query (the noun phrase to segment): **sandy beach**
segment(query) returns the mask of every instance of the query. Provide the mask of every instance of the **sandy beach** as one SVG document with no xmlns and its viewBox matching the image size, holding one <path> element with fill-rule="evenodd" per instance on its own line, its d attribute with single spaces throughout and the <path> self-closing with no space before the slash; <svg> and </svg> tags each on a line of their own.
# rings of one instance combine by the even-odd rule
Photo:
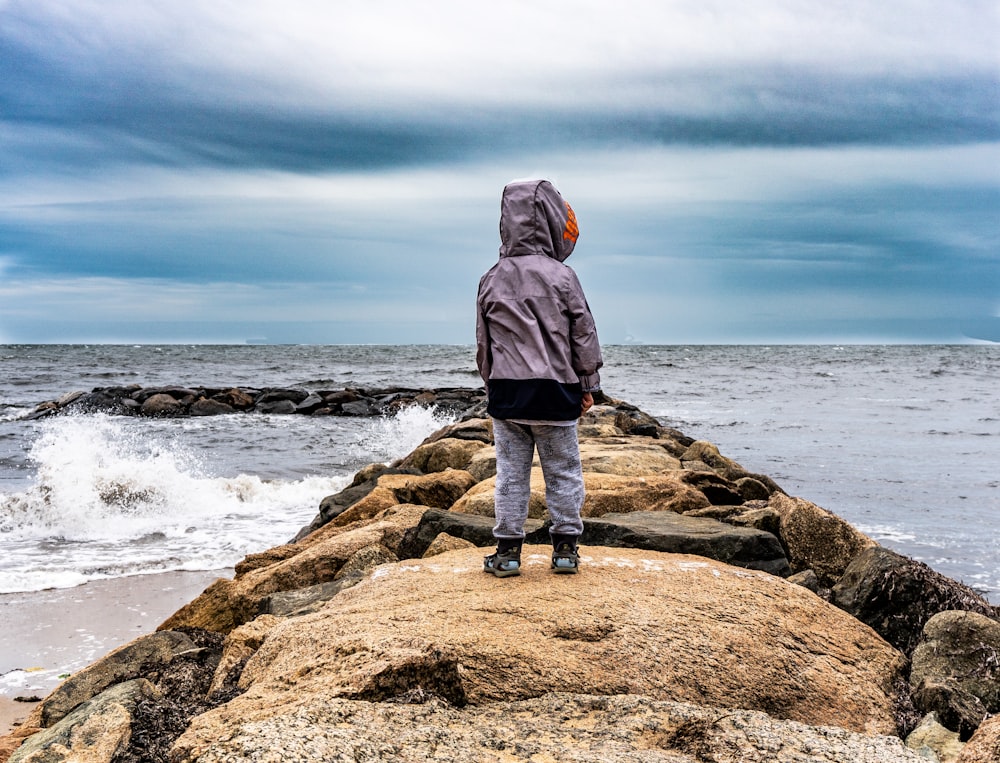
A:
<svg viewBox="0 0 1000 763">
<path fill-rule="evenodd" d="M 199 594 L 206 586 L 219 577 L 231 577 L 232 570 L 190 572 L 173 572 L 94 581 L 75 588 L 0 595 L 0 735 L 7 733 L 15 723 L 29 714 L 34 706 L 31 702 L 14 701 L 16 697 L 44 697 L 68 675 L 85 667 L 112 650 L 146 633 L 151 632 L 172 613 Z"/>
</svg>

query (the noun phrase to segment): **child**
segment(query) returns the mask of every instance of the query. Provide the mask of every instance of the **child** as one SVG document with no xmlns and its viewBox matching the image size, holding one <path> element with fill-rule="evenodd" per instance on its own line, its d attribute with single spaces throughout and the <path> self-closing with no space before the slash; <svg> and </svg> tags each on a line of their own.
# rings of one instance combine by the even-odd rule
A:
<svg viewBox="0 0 1000 763">
<path fill-rule="evenodd" d="M 579 565 L 578 541 L 583 529 L 580 513 L 585 495 L 577 435 L 577 419 L 593 405 L 592 393 L 600 388 L 599 368 L 603 365 L 595 324 L 575 272 L 562 262 L 572 253 L 579 233 L 574 212 L 548 180 L 513 181 L 504 188 L 501 204 L 499 261 L 480 280 L 477 303 L 477 364 L 488 391 L 488 413 L 492 416 L 497 455 L 494 534 L 498 550 L 484 559 L 484 571 L 499 577 L 519 575 L 521 550 L 528 510 L 531 464 L 536 446 L 545 480 L 553 552 L 552 569 L 559 573 L 576 573 Z"/>
</svg>

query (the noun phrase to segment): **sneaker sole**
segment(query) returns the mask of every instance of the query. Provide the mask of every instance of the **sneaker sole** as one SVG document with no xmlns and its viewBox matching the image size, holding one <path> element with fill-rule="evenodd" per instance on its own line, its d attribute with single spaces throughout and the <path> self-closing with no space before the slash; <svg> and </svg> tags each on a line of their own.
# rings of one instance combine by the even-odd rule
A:
<svg viewBox="0 0 1000 763">
<path fill-rule="evenodd" d="M 484 568 L 484 572 L 485 572 L 499 578 L 502 578 L 515 576 L 519 576 L 521 573 L 520 569 L 506 570 L 501 570 L 490 568 Z"/>
<path fill-rule="evenodd" d="M 578 564 L 570 567 L 561 567 L 553 564 L 551 568 L 554 573 L 559 574 L 576 574 L 579 569 Z"/>
</svg>

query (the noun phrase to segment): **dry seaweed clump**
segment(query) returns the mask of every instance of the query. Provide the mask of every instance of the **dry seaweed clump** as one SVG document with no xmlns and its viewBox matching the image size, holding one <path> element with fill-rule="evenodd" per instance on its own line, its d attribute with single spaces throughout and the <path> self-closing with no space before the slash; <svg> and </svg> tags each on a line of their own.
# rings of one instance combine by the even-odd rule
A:
<svg viewBox="0 0 1000 763">
<path fill-rule="evenodd" d="M 143 665 L 143 674 L 163 696 L 159 699 L 145 698 L 138 702 L 133 713 L 131 740 L 113 759 L 112 763 L 167 763 L 168 753 L 174 742 L 188 727 L 190 719 L 230 700 L 240 692 L 234 688 L 209 696 L 209 689 L 222 653 L 224 635 L 196 628 L 177 628 L 189 636 L 199 649 L 190 654 L 177 657 L 168 664 L 156 663 Z"/>
</svg>

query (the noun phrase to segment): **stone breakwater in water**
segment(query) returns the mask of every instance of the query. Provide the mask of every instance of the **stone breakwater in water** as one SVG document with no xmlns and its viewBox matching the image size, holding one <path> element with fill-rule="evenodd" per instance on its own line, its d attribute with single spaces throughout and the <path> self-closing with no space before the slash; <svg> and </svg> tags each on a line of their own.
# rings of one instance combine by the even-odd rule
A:
<svg viewBox="0 0 1000 763">
<path fill-rule="evenodd" d="M 733 761 L 997 761 L 1000 750 L 1000 623 L 997 610 L 970 589 L 879 545 L 828 511 L 785 492 L 766 475 L 750 473 L 708 442 L 692 440 L 625 403 L 604 398 L 581 422 L 580 439 L 587 491 L 581 574 L 556 577 L 549 568 L 543 474 L 534 468 L 523 575 L 501 580 L 481 573 L 481 557 L 490 550 L 495 472 L 490 421 L 480 416 L 481 399 L 470 399 L 464 420 L 435 433 L 400 462 L 366 466 L 342 492 L 324 499 L 314 520 L 286 544 L 246 557 L 231 579 L 219 579 L 160 626 L 73 676 L 44 699 L 15 734 L 0 740 L 0 761 L 166 761 L 179 762 L 412 760 Z"/>
<path fill-rule="evenodd" d="M 241 413 L 326 416 L 362 416 L 389 415 L 408 405 L 435 406 L 444 411 L 459 414 L 485 410 L 485 395 L 482 389 L 452 388 L 426 390 L 397 387 L 385 388 L 352 388 L 313 391 L 301 388 L 264 388 L 232 387 L 226 388 L 173 386 L 145 387 L 133 385 L 121 387 L 98 387 L 89 392 L 79 391 L 70 392 L 58 399 L 41 403 L 25 419 L 37 419 L 59 414 L 97 412 L 121 415 L 160 417 L 209 416 Z"/>
</svg>

